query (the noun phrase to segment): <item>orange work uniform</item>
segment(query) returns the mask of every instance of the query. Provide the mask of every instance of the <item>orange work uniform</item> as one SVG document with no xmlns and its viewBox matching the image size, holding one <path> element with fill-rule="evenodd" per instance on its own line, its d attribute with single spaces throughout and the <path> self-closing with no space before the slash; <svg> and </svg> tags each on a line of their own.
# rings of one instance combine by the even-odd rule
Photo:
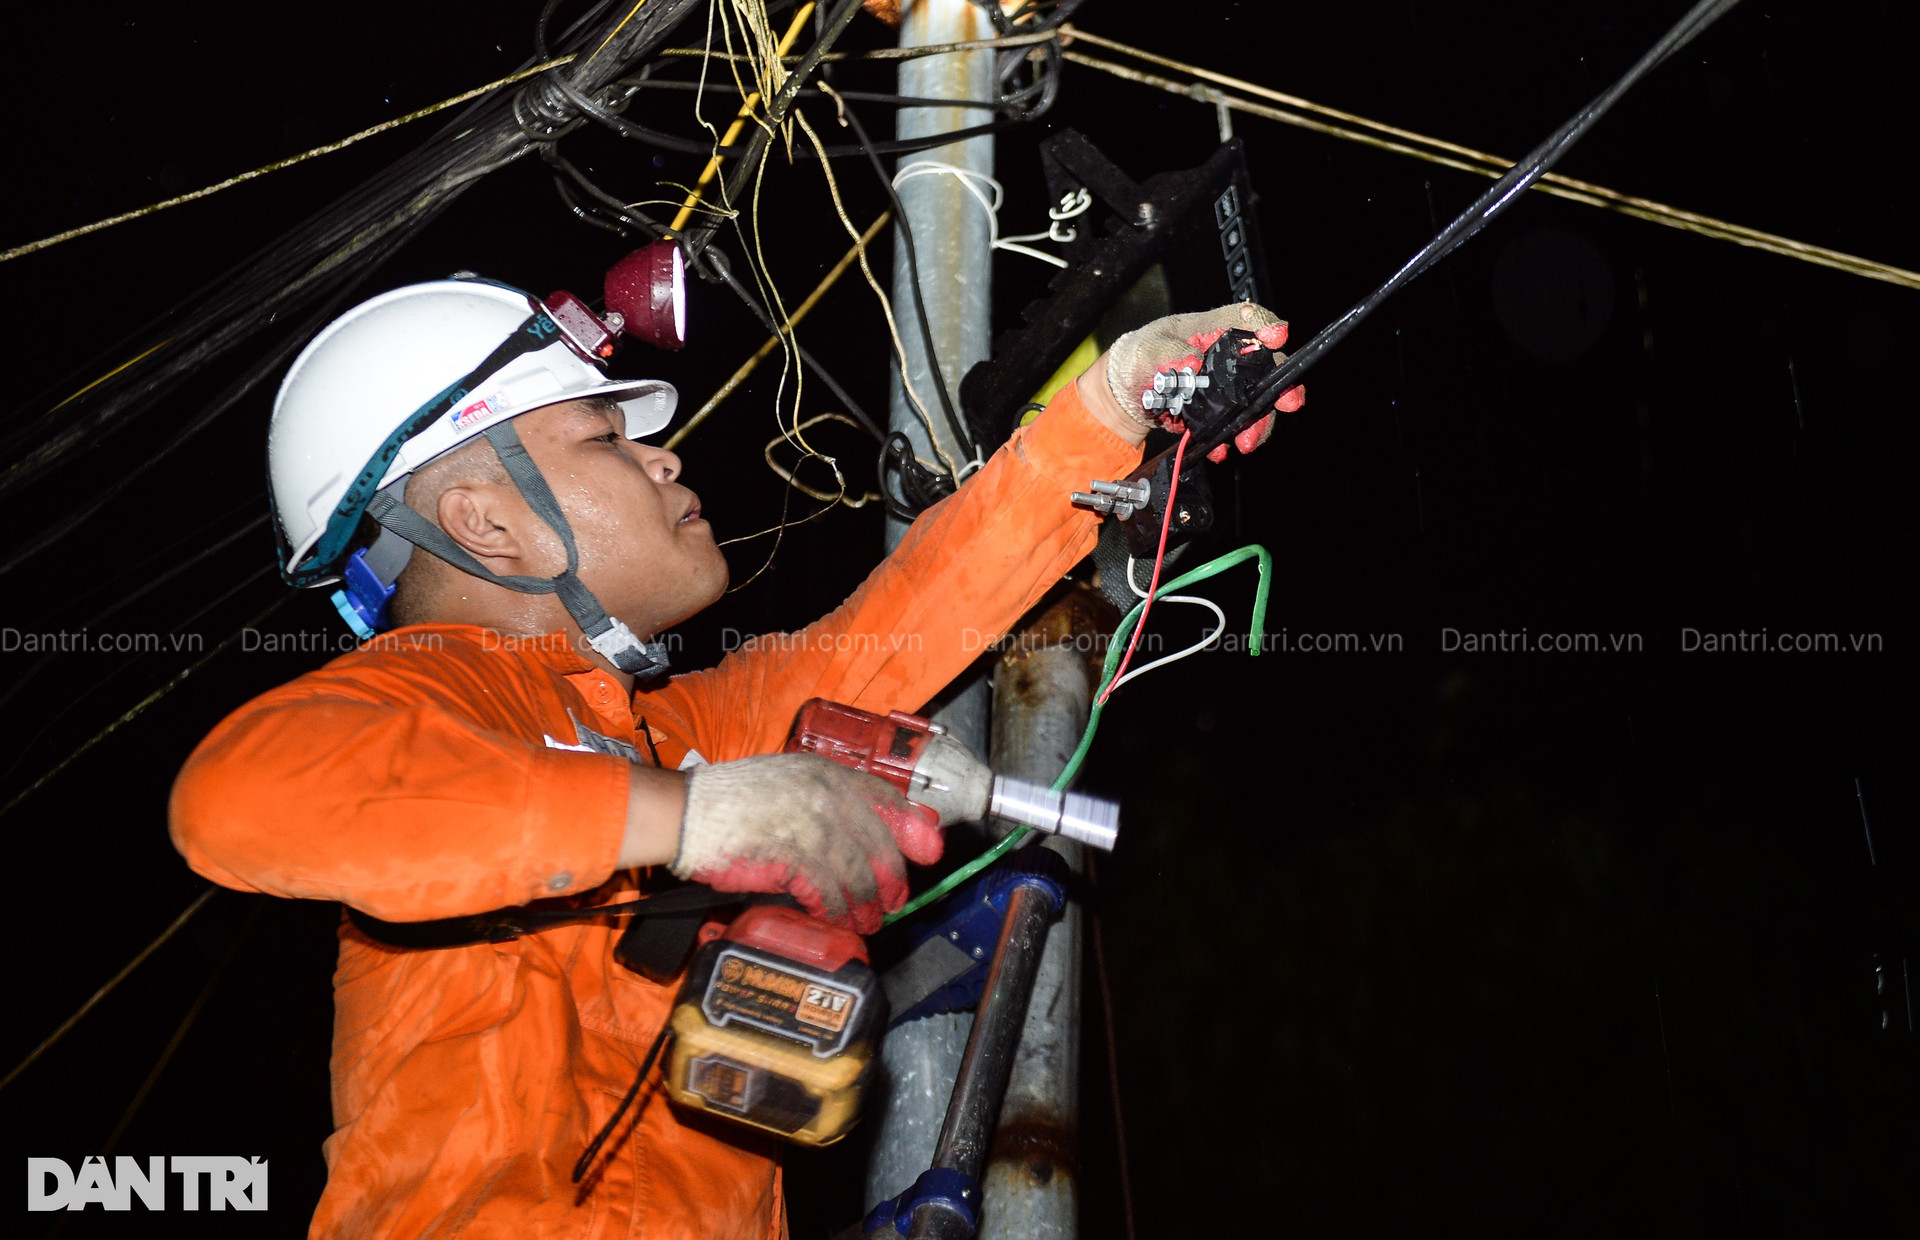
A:
<svg viewBox="0 0 1920 1240">
<path fill-rule="evenodd" d="M 471 625 L 417 625 L 397 630 L 241 707 L 199 744 L 179 775 L 170 801 L 172 839 L 194 870 L 225 886 L 286 897 L 333 900 L 395 922 L 467 915 L 559 896 L 600 904 L 636 887 L 635 872 L 614 872 L 627 811 L 628 755 L 654 749 L 667 767 L 776 752 L 800 703 L 817 695 L 876 710 L 916 708 L 969 664 L 1092 546 L 1096 518 L 1069 505 L 1068 491 L 1130 470 L 1140 453 L 1090 417 L 1071 384 L 954 496 L 923 515 L 896 550 L 838 610 L 801 632 L 754 642 L 706 670 L 629 697 L 611 676 L 578 656 L 564 636 L 513 640 Z M 674 990 L 629 973 L 611 958 L 618 924 L 576 924 L 505 942 L 435 950 L 394 950 L 342 923 L 335 991 L 329 1179 L 311 1228 L 312 1237 L 755 1238 L 785 1235 L 776 1142 L 744 1128 L 680 1114 L 648 1092 L 581 1187 L 569 1182 L 573 1163 L 616 1106 L 666 1017 Z"/>
</svg>

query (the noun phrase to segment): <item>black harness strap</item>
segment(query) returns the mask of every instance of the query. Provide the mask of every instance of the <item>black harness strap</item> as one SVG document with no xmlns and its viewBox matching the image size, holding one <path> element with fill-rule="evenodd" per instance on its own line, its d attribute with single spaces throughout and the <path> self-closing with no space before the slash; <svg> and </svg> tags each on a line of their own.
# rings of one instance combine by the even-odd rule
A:
<svg viewBox="0 0 1920 1240">
<path fill-rule="evenodd" d="M 412 922 L 393 922 L 379 919 L 348 905 L 347 917 L 363 934 L 389 946 L 411 949 L 438 949 L 504 941 L 563 925 L 617 916 L 634 916 L 634 927 L 656 918 L 691 921 L 697 930 L 697 914 L 712 908 L 742 904 L 754 898 L 747 894 L 719 892 L 703 885 L 687 885 L 667 890 L 641 899 L 596 907 L 562 908 L 510 908 L 477 915 Z"/>
</svg>

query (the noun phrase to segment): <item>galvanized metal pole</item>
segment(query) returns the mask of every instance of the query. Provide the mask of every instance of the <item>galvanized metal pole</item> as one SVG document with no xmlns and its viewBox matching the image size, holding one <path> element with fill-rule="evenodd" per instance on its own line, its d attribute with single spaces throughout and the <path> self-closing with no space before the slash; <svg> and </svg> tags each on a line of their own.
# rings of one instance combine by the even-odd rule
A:
<svg viewBox="0 0 1920 1240">
<path fill-rule="evenodd" d="M 1049 928 L 1005 1094 L 983 1186 L 982 1240 L 1069 1240 L 1077 1234 L 1078 1124 L 1083 909 L 1075 900 Z M 1022 632 L 1018 644 L 1004 654 L 995 670 L 992 763 L 996 771 L 1046 784 L 1058 777 L 1084 731 L 1094 689 L 1099 639 L 1114 627 L 1109 604 L 1078 589 L 1062 598 Z M 1042 845 L 1061 853 L 1076 874 L 1084 871 L 1084 846 L 1055 836 Z"/>
<path fill-rule="evenodd" d="M 959 382 L 990 350 L 991 267 L 990 218 L 975 190 L 986 195 L 985 185 L 970 187 L 952 171 L 913 171 L 919 169 L 952 169 L 979 177 L 991 177 L 994 165 L 993 139 L 989 134 L 901 158 L 895 180 L 906 218 L 896 225 L 891 299 L 906 357 L 906 386 L 895 362 L 890 407 L 890 427 L 906 434 L 923 460 L 940 467 L 964 469 L 971 455 L 958 441 L 943 412 L 936 384 L 943 383 L 957 405 Z M 901 63 L 898 91 L 912 96 L 992 101 L 996 96 L 991 49 L 926 57 Z M 995 32 L 983 10 L 970 0 L 910 0 L 904 6 L 899 43 L 904 47 L 992 38 Z M 899 108 L 895 134 L 905 141 L 979 124 L 992 114 L 962 107 Z M 937 379 L 918 325 L 903 227 L 911 227 L 925 304 L 939 366 Z M 890 545 L 904 533 L 905 524 L 890 518 Z"/>
<path fill-rule="evenodd" d="M 961 377 L 990 351 L 990 236 L 988 215 L 956 175 L 929 172 L 899 181 L 898 191 L 916 244 L 920 283 L 939 361 L 940 379 L 956 397 Z M 946 1014 L 912 1021 L 888 1033 L 881 1049 L 881 1082 L 886 1092 L 879 1108 L 866 1180 L 866 1207 L 904 1190 L 930 1164 L 972 1022 L 971 1014 Z M 906 375 L 928 419 L 907 395 L 898 361 L 893 364 L 889 426 L 906 434 L 920 458 L 944 468 L 949 459 L 964 468 L 968 456 L 945 423 L 915 309 L 912 275 L 897 223 L 891 298 L 906 356 Z M 920 97 L 993 100 L 992 51 L 942 54 L 901 63 L 898 93 Z M 994 32 L 984 12 L 968 0 L 909 0 L 903 5 L 900 46 L 919 46 L 991 38 Z M 976 752 L 986 751 L 989 696 L 984 680 L 976 680 L 948 696 L 933 715 Z M 895 136 L 904 139 L 951 131 L 980 122 L 985 113 L 961 108 L 901 108 Z M 932 160 L 991 176 L 994 144 L 987 135 L 903 158 L 902 168 Z M 899 542 L 907 525 L 889 516 L 885 539 L 889 550 Z"/>
</svg>

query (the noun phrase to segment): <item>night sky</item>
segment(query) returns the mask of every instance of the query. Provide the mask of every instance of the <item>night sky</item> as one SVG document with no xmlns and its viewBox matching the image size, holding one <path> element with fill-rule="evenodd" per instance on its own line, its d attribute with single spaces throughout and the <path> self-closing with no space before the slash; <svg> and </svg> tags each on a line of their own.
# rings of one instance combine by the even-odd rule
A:
<svg viewBox="0 0 1920 1240">
<path fill-rule="evenodd" d="M 1126 828 L 1097 889 L 1139 1234 L 1912 1234 L 1920 1224 L 1915 1033 L 1906 974 L 1920 962 L 1911 596 L 1919 293 L 1534 195 L 1384 308 L 1310 374 L 1310 401 L 1245 465 L 1216 474 L 1223 519 L 1197 555 L 1260 541 L 1276 559 L 1267 655 L 1210 651 L 1131 685 L 1110 708 L 1082 786 L 1125 802 Z M 3 248 L 223 179 L 502 76 L 530 55 L 533 2 L 308 7 L 77 4 L 10 14 Z M 322 1184 L 335 907 L 222 894 L 0 1098 L 7 1157 L 100 1153 L 191 1011 L 197 1012 L 113 1152 L 258 1154 L 272 1160 L 267 1214 L 75 1215 L 63 1234 L 300 1236 Z M 1634 91 L 1560 166 L 1571 176 L 1902 267 L 1920 268 L 1910 5 L 1749 1 Z M 162 634 L 155 653 L 0 653 L 0 802 L 18 794 L 282 596 L 264 526 L 209 551 L 263 512 L 267 382 L 57 544 L 0 576 L 0 629 Z M 1625 70 L 1685 4 L 1373 0 L 1331 5 L 1085 3 L 1085 29 L 1417 131 L 1516 156 Z M 203 890 L 166 838 L 171 775 L 204 731 L 247 698 L 320 663 L 340 624 L 321 593 L 304 594 L 5 813 L 14 931 L 0 1071 L 17 1062 Z M 431 120 L 189 205 L 0 266 L 9 318 L 7 432 L 125 358 L 124 339 L 428 137 Z M 1240 115 L 1277 310 L 1302 341 L 1383 279 L 1486 184 L 1482 179 Z M 533 289 L 594 292 L 628 243 L 574 219 L 535 158 L 487 177 L 366 282 L 363 294 L 465 268 Z M 1213 109 L 1068 65 L 1052 112 L 998 142 L 1005 233 L 1045 227 L 1037 141 L 1072 126 L 1135 177 L 1201 164 L 1218 139 Z M 835 605 L 878 559 L 882 519 L 873 505 L 789 529 L 767 571 L 681 630 L 680 668 L 716 662 L 728 635 L 798 627 Z M 0 496 L 4 556 L 111 485 L 281 336 L 273 329 L 31 486 Z M 783 497 L 760 452 L 774 431 L 772 367 L 751 379 L 683 448 L 688 477 L 723 539 L 773 525 Z M 769 171 L 766 255 L 790 300 L 847 249 L 815 162 Z M 628 348 L 619 366 L 673 380 L 691 410 L 765 337 L 727 292 L 695 284 L 683 354 Z M 1082 1100 L 1083 1235 L 1124 1234 L 1105 1028 L 1089 967 Z M 856 273 L 800 334 L 867 410 L 886 409 L 886 327 Z M 626 200 L 674 196 L 700 163 L 585 128 L 561 150 Z M 788 1160 L 795 1237 L 814 1240 L 857 1214 L 858 1143 Z M 1006 254 L 994 266 L 996 330 L 1045 292 L 1050 268 Z M 838 164 L 850 216 L 864 226 L 886 203 L 865 162 Z M 872 441 L 837 427 L 819 433 L 859 489 L 871 484 Z M 1594 650 L 1522 654 L 1476 634 L 1593 634 Z M 1765 632 L 1829 647 L 1788 653 L 1712 649 L 1705 636 Z M 1244 632 L 1253 582 L 1243 569 L 1202 587 Z M 657 92 L 630 115 L 691 136 L 686 96 Z M 1203 631 L 1198 609 L 1167 607 L 1153 619 L 1171 649 Z M 728 548 L 736 582 L 762 566 L 766 539 Z M 890 69 L 846 66 L 840 85 L 890 90 Z M 863 17 L 845 46 L 891 41 Z M 21 1234 L 42 1235 L 58 1216 L 20 1214 Z M 807 413 L 835 407 L 810 380 Z"/>
</svg>

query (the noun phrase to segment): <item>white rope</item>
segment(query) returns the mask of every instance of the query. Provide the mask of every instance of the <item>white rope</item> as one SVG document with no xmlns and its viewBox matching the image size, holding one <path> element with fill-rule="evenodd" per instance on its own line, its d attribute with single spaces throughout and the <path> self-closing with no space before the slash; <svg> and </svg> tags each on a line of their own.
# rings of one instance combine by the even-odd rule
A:
<svg viewBox="0 0 1920 1240">
<path fill-rule="evenodd" d="M 1004 201 L 1004 189 L 996 179 L 986 174 L 942 161 L 929 159 L 914 162 L 899 169 L 891 181 L 896 189 L 905 181 L 921 175 L 950 175 L 956 178 L 989 215 L 990 249 L 1015 252 L 1063 269 L 1069 265 L 1064 259 L 1018 243 L 1024 241 L 1063 238 L 1051 237 L 1052 231 L 1004 238 L 999 233 L 998 212 Z M 984 189 L 983 185 L 991 190 L 991 198 Z"/>
</svg>

